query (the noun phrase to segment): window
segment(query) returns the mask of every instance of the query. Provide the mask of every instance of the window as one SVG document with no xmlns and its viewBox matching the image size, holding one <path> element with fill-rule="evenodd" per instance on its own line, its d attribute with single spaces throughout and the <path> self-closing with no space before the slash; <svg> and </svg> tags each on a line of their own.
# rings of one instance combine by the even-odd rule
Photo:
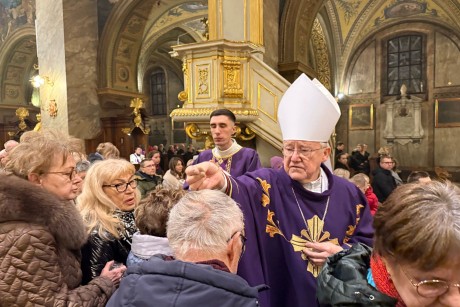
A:
<svg viewBox="0 0 460 307">
<path fill-rule="evenodd" d="M 150 84 L 151 106 L 151 115 L 166 115 L 167 111 L 166 96 L 166 87 L 165 74 L 162 68 L 158 68 L 153 71 L 150 76 Z"/>
<path fill-rule="evenodd" d="M 408 94 L 424 93 L 423 78 L 423 59 L 422 55 L 423 45 L 423 40 L 421 35 L 406 35 L 389 40 L 387 46 L 387 88 L 386 95 L 399 95 L 402 84 L 406 85 Z"/>
</svg>

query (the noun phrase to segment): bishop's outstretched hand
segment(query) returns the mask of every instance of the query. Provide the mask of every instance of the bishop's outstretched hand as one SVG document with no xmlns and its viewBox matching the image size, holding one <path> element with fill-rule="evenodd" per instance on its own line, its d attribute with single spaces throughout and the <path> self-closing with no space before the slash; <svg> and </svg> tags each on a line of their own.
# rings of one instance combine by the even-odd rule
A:
<svg viewBox="0 0 460 307">
<path fill-rule="evenodd" d="M 212 189 L 219 190 L 223 188 L 225 184 L 225 180 L 223 172 L 219 166 L 214 163 L 210 162 L 203 162 L 198 164 L 187 167 L 186 172 L 186 180 L 189 185 L 189 189 L 193 191 L 194 190 Z"/>
</svg>

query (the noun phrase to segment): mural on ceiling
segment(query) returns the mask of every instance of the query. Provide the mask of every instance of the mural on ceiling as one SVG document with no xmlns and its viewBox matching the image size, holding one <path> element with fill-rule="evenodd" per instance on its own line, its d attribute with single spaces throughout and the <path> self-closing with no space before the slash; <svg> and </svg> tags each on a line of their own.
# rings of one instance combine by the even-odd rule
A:
<svg viewBox="0 0 460 307">
<path fill-rule="evenodd" d="M 34 25 L 35 15 L 35 2 L 32 0 L 0 0 L 0 45 L 4 42 L 9 35 L 16 29 L 26 24 Z"/>
<path fill-rule="evenodd" d="M 197 15 L 201 15 L 207 11 L 208 7 L 205 2 L 193 2 L 191 3 L 182 4 L 171 9 L 166 13 L 159 17 L 159 18 L 154 24 L 149 31 L 157 32 L 161 29 L 169 26 L 176 23 L 181 20 L 189 19 Z"/>
<path fill-rule="evenodd" d="M 460 6 L 457 1 L 446 0 L 440 7 L 439 1 L 431 0 L 379 0 L 369 1 L 347 0 L 329 0 L 327 6 L 333 18 L 338 35 L 338 39 L 341 45 L 343 51 L 351 47 L 353 43 L 365 37 L 371 32 L 384 25 L 399 19 L 421 18 L 434 19 L 442 22 L 455 25 L 460 29 L 460 21 L 455 17 L 460 11 Z"/>
</svg>

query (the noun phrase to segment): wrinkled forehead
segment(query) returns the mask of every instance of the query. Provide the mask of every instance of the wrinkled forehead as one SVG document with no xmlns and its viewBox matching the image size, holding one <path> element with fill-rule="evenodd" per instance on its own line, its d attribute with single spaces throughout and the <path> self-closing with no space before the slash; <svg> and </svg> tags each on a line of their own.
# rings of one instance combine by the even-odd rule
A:
<svg viewBox="0 0 460 307">
<path fill-rule="evenodd" d="M 283 146 L 288 146 L 307 147 L 316 147 L 319 145 L 321 145 L 321 142 L 313 141 L 292 140 L 286 140 L 284 141 L 283 142 Z"/>
</svg>

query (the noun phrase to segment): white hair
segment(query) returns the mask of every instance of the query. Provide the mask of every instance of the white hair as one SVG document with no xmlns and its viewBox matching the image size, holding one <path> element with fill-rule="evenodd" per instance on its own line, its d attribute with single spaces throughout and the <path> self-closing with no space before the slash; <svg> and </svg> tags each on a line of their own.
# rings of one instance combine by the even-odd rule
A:
<svg viewBox="0 0 460 307">
<path fill-rule="evenodd" d="M 201 191 L 190 191 L 174 206 L 169 215 L 169 219 L 167 225 L 167 236 L 171 247 L 175 254 L 178 258 L 182 257 L 190 252 L 200 252 L 208 254 L 215 255 L 225 251 L 228 241 L 236 231 L 242 231 L 244 227 L 243 214 L 237 203 L 227 195 L 219 191 L 211 190 L 203 190 Z"/>
</svg>

